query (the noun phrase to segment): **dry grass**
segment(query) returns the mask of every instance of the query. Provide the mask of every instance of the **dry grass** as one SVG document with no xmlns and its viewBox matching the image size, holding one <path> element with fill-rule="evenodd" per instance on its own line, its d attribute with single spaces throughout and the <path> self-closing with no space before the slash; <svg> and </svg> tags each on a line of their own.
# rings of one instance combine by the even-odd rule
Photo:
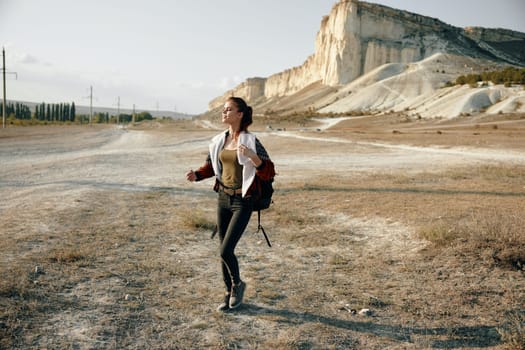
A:
<svg viewBox="0 0 525 350">
<path fill-rule="evenodd" d="M 216 240 L 209 239 L 214 223 L 215 197 L 211 189 L 199 195 L 173 187 L 132 190 L 128 188 L 92 188 L 68 206 L 58 206 L 48 199 L 18 207 L 3 206 L 2 250 L 0 290 L 0 348 L 47 348 L 116 349 L 120 348 L 209 349 L 435 349 L 456 348 L 524 349 L 525 291 L 524 256 L 525 169 L 523 165 L 482 164 L 439 172 L 401 173 L 384 172 L 356 173 L 327 179 L 314 174 L 303 181 L 277 180 L 274 206 L 263 214 L 263 224 L 274 246 L 268 249 L 261 234 L 255 235 L 256 219 L 251 223 L 237 250 L 243 276 L 248 284 L 246 304 L 237 311 L 224 314 L 214 312 L 222 293 Z M 371 308 L 372 316 L 359 316 L 350 311 Z"/>
</svg>

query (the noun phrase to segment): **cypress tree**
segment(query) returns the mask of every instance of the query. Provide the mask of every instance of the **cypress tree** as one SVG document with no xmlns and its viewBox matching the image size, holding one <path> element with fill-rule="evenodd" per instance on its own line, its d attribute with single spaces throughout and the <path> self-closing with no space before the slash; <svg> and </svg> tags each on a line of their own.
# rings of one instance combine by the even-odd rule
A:
<svg viewBox="0 0 525 350">
<path fill-rule="evenodd" d="M 70 113 L 70 119 L 71 121 L 75 121 L 76 117 L 76 113 L 75 104 L 73 101 L 71 106 Z"/>
<path fill-rule="evenodd" d="M 66 121 L 70 121 L 69 116 L 69 104 L 67 103 L 64 104 L 64 109 L 63 114 L 65 122 Z"/>
</svg>

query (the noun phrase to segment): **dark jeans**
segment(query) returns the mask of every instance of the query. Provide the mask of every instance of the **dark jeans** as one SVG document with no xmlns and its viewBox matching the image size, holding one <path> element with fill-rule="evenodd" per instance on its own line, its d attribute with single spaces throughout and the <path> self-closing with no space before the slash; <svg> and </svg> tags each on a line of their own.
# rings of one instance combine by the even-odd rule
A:
<svg viewBox="0 0 525 350">
<path fill-rule="evenodd" d="M 252 213 L 253 205 L 252 197 L 244 198 L 240 195 L 229 196 L 223 192 L 219 192 L 217 215 L 217 224 L 220 241 L 220 252 L 223 277 L 225 285 L 228 291 L 231 291 L 232 283 L 237 284 L 241 281 L 240 276 L 238 261 L 234 253 L 235 248 L 248 224 Z"/>
</svg>

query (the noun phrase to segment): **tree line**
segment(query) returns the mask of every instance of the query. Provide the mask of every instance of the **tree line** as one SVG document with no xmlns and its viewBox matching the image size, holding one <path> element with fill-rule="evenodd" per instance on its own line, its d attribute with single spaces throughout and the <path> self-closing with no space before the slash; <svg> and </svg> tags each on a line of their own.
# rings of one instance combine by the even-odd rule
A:
<svg viewBox="0 0 525 350">
<path fill-rule="evenodd" d="M 479 82 L 491 82 L 495 84 L 503 84 L 508 87 L 514 84 L 525 84 L 525 69 L 521 68 L 509 67 L 499 71 L 492 71 L 475 74 L 462 75 L 456 78 L 455 84 L 458 85 L 468 84 L 474 87 Z"/>
<path fill-rule="evenodd" d="M 81 114 L 77 114 L 76 110 L 75 103 L 67 103 L 47 104 L 43 102 L 35 106 L 34 113 L 29 106 L 20 102 L 11 102 L 6 104 L 6 119 L 12 124 L 23 124 L 35 122 L 40 123 L 77 123 L 81 124 L 92 123 L 129 123 L 133 121 L 138 122 L 145 120 L 151 120 L 155 118 L 148 112 L 141 112 L 134 115 L 128 114 L 110 115 L 106 112 L 98 112 L 93 114 L 91 119 L 89 115 Z M 0 100 L 0 113 L 3 109 L 3 102 Z"/>
<path fill-rule="evenodd" d="M 15 118 L 18 119 L 28 120 L 32 118 L 32 116 L 31 109 L 26 105 L 16 102 L 18 103 L 7 103 L 5 109 L 6 113 L 6 117 L 10 117 L 10 116 Z M 3 111 L 3 102 L 0 101 L 0 111 Z"/>
<path fill-rule="evenodd" d="M 31 108 L 25 104 L 18 102 L 6 103 L 6 119 L 29 120 L 34 119 L 40 121 L 59 122 L 63 122 L 67 121 L 74 122 L 76 118 L 76 110 L 74 102 L 72 103 L 47 104 L 43 102 L 40 104 L 35 106 L 35 110 L 32 114 Z M 3 110 L 3 102 L 0 101 L 0 110 Z"/>
<path fill-rule="evenodd" d="M 69 103 L 51 104 L 47 104 L 43 102 L 39 105 L 35 106 L 34 118 L 41 121 L 57 121 L 61 122 L 68 121 L 72 122 L 75 121 L 76 115 L 76 110 L 74 102 L 70 104 Z"/>
</svg>

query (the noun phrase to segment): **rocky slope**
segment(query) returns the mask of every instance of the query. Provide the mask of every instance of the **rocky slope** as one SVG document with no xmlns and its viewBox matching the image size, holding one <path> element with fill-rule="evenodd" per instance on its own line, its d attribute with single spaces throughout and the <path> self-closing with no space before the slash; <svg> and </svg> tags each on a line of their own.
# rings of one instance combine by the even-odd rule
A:
<svg viewBox="0 0 525 350">
<path fill-rule="evenodd" d="M 355 0 L 342 0 L 334 5 L 329 15 L 323 18 L 316 40 L 316 51 L 301 65 L 273 75 L 267 78 L 252 78 L 209 103 L 209 110 L 213 111 L 221 107 L 226 97 L 233 95 L 244 97 L 258 110 L 288 112 L 300 110 L 311 110 L 341 113 L 358 110 L 376 110 L 395 109 L 402 104 L 404 109 L 414 109 L 415 100 L 421 100 L 422 96 L 432 95 L 449 80 L 454 80 L 455 76 L 485 69 L 491 69 L 504 64 L 525 66 L 525 34 L 508 30 L 471 27 L 463 29 L 451 26 L 433 18 Z M 376 89 L 379 81 L 382 89 Z"/>
</svg>

